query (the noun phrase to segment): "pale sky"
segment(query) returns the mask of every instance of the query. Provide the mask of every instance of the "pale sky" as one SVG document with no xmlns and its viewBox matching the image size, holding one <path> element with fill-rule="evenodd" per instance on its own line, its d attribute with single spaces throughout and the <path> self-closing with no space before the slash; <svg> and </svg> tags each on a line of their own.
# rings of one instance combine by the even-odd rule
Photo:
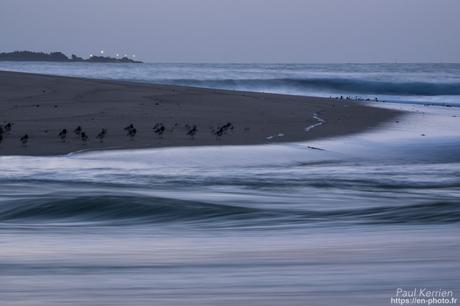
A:
<svg viewBox="0 0 460 306">
<path fill-rule="evenodd" d="M 296 63 L 361 62 L 460 62 L 460 0 L 77 0 L 0 0 L 0 51 L 26 50 L 43 51 L 62 51 L 68 55 L 72 53 L 85 57 L 104 49 L 105 55 L 126 54 L 136 54 L 137 58 L 149 62 L 292 62 Z"/>
</svg>

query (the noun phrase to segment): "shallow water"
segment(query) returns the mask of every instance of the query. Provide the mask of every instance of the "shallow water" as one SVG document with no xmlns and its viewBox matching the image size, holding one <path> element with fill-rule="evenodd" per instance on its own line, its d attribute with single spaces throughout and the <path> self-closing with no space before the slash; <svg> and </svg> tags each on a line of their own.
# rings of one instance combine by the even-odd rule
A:
<svg viewBox="0 0 460 306">
<path fill-rule="evenodd" d="M 427 287 L 449 289 L 460 293 L 460 267 L 458 257 L 460 250 L 460 137 L 458 129 L 460 119 L 457 108 L 399 106 L 413 111 L 403 120 L 388 123 L 380 129 L 352 136 L 304 143 L 233 147 L 174 148 L 150 150 L 93 152 L 57 157 L 0 157 L 0 298 L 7 305 L 231 305 L 237 304 L 264 305 L 388 305 L 397 288 Z"/>
</svg>

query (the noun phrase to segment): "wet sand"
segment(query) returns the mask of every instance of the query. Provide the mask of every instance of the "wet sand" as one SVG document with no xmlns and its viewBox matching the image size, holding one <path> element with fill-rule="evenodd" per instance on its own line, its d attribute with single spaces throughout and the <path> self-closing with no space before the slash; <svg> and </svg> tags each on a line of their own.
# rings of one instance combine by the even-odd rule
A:
<svg viewBox="0 0 460 306">
<path fill-rule="evenodd" d="M 128 82 L 76 78 L 0 71 L 0 124 L 4 129 L 8 122 L 13 123 L 11 131 L 3 133 L 0 145 L 0 155 L 59 155 L 84 150 L 121 149 L 184 146 L 260 144 L 282 142 L 295 142 L 358 133 L 378 126 L 401 115 L 399 111 L 375 107 L 351 101 L 320 98 L 243 92 L 175 86 L 143 84 Z M 88 137 L 86 141 L 73 132 L 79 125 Z M 124 128 L 132 123 L 136 130 L 135 135 L 130 136 Z M 158 123 L 165 127 L 163 134 L 155 133 L 153 128 Z M 102 141 L 95 137 L 105 128 L 108 132 Z M 64 129 L 68 130 L 65 139 L 60 139 L 57 134 Z M 30 137 L 24 145 L 20 140 L 26 134 Z M 196 125 L 196 133 L 192 136 L 187 134 Z M 230 127 L 222 129 L 227 123 L 231 123 Z"/>
</svg>

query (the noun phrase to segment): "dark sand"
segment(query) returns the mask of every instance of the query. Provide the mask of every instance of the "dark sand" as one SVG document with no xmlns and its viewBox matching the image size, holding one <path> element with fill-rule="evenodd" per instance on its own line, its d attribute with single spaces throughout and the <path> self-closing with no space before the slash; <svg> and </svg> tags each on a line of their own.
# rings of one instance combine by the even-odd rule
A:
<svg viewBox="0 0 460 306">
<path fill-rule="evenodd" d="M 279 142 L 294 142 L 357 133 L 376 126 L 401 114 L 397 111 L 367 106 L 356 102 L 321 98 L 241 92 L 174 86 L 148 85 L 126 82 L 87 79 L 8 72 L 0 72 L 0 124 L 4 126 L 9 122 L 15 123 L 10 133 L 4 133 L 0 146 L 0 155 L 58 155 L 83 150 L 142 148 L 175 146 L 260 144 Z M 211 130 L 230 122 L 235 126 L 219 138 Z M 86 143 L 72 132 L 79 125 L 90 137 Z M 163 123 L 167 129 L 161 138 L 151 129 L 157 123 Z M 187 136 L 186 124 L 198 126 L 198 131 L 194 137 Z M 123 128 L 132 123 L 138 131 L 132 139 Z M 319 122 L 314 117 L 315 113 L 326 122 L 306 132 L 305 128 Z M 95 138 L 102 128 L 107 129 L 107 135 L 102 143 Z M 65 141 L 61 141 L 57 135 L 65 127 L 69 132 Z M 19 140 L 25 134 L 29 135 L 29 142 L 25 146 Z M 266 138 L 277 134 L 285 134 L 280 137 Z"/>
</svg>

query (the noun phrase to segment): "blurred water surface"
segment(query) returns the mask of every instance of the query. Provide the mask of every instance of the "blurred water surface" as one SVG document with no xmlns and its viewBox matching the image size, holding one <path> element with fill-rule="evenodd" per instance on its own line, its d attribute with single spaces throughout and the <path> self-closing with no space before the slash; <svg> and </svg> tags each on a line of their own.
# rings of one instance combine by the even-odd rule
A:
<svg viewBox="0 0 460 306">
<path fill-rule="evenodd" d="M 2 305 L 173 305 L 388 305 L 397 288 L 427 287 L 449 289 L 460 292 L 459 238 L 460 204 L 460 118 L 457 107 L 418 106 L 394 103 L 380 106 L 408 109 L 412 113 L 397 122 L 389 122 L 380 129 L 352 136 L 301 143 L 219 147 L 173 148 L 149 150 L 90 152 L 51 157 L 32 157 L 16 156 L 0 157 L 0 299 Z M 56 72 L 54 65 L 42 63 L 28 66 L 33 72 Z M 447 67 L 442 81 L 456 82 L 458 67 Z M 109 69 L 121 69 L 121 74 L 140 68 L 120 65 Z M 85 75 L 87 67 L 78 63 L 74 75 Z M 431 67 L 420 68 L 430 79 Z"/>
</svg>

